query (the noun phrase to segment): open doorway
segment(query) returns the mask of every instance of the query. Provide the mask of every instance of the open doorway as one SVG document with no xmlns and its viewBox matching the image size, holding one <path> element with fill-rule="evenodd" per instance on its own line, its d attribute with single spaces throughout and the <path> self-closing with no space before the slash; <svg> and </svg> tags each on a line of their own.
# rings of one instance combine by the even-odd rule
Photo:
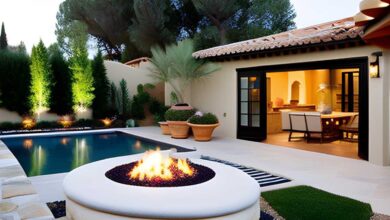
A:
<svg viewBox="0 0 390 220">
<path fill-rule="evenodd" d="M 358 159 L 359 127 L 359 70 L 352 68 L 350 69 L 318 69 L 297 71 L 277 72 L 273 72 L 267 73 L 268 86 L 267 91 L 271 94 L 267 94 L 267 136 L 266 143 L 298 149 L 311 151 Z"/>
<path fill-rule="evenodd" d="M 271 144 L 287 147 L 353 158 L 368 159 L 368 58 L 363 58 L 288 64 L 238 69 L 238 102 L 237 137 L 241 139 L 260 141 Z"/>
</svg>

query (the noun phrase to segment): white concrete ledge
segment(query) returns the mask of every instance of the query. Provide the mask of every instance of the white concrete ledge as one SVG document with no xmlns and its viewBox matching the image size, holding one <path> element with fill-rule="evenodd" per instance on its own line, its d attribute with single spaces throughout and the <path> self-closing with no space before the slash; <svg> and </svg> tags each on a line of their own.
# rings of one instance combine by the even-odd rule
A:
<svg viewBox="0 0 390 220">
<path fill-rule="evenodd" d="M 192 159 L 192 162 L 206 166 L 212 169 L 216 172 L 216 176 L 212 179 L 206 182 L 195 185 L 179 187 L 144 187 L 119 184 L 109 179 L 104 175 L 107 171 L 117 166 L 135 161 L 141 158 L 142 155 L 133 155 L 129 156 L 108 159 L 84 165 L 74 170 L 67 175 L 64 181 L 64 191 L 68 199 L 72 205 L 67 207 L 67 212 L 75 219 L 111 219 L 109 218 L 98 218 L 94 216 L 98 213 L 108 213 L 114 216 L 129 217 L 125 219 L 136 219 L 140 218 L 155 219 L 235 219 L 227 216 L 239 216 L 246 217 L 241 219 L 258 219 L 260 212 L 258 202 L 260 194 L 260 189 L 258 183 L 248 175 L 237 169 L 220 163 L 196 159 Z M 76 218 L 76 213 L 84 212 L 92 214 L 90 216 L 86 214 Z M 95 209 L 95 213 L 90 211 Z"/>
</svg>

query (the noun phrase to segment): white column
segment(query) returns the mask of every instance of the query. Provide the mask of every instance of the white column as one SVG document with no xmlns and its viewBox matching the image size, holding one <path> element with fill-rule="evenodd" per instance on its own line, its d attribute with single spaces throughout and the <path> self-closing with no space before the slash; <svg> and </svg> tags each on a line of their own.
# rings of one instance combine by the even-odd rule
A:
<svg viewBox="0 0 390 220">
<path fill-rule="evenodd" d="M 384 54 L 382 61 L 383 72 L 381 73 L 387 76 L 387 88 L 386 86 L 387 93 L 385 98 L 387 102 L 387 107 L 384 112 L 386 116 L 386 122 L 385 120 L 386 125 L 386 129 L 384 135 L 385 140 L 386 138 L 386 143 L 384 147 L 383 156 L 384 165 L 386 166 L 390 166 L 390 50 L 386 50 L 385 49 Z"/>
<path fill-rule="evenodd" d="M 379 165 L 390 165 L 389 144 L 390 139 L 389 136 L 389 125 L 390 121 L 389 117 L 390 101 L 390 52 L 388 51 L 383 54 L 384 56 L 380 58 L 380 78 L 370 78 L 369 81 L 369 162 Z M 374 59 L 372 57 L 371 63 Z"/>
</svg>

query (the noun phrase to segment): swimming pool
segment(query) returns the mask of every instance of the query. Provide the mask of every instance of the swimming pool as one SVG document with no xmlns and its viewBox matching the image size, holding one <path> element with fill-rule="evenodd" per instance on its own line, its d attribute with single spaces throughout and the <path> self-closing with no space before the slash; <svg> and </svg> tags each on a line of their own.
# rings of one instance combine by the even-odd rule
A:
<svg viewBox="0 0 390 220">
<path fill-rule="evenodd" d="M 61 135 L 49 135 L 22 137 L 0 138 L 7 146 L 16 157 L 28 176 L 34 176 L 59 173 L 68 172 L 84 164 L 108 158 L 140 153 L 150 149 L 154 149 L 158 146 L 163 150 L 169 149 L 173 147 L 180 151 L 191 151 L 186 149 L 137 137 L 126 133 L 115 131 L 112 132 L 84 133 Z"/>
</svg>

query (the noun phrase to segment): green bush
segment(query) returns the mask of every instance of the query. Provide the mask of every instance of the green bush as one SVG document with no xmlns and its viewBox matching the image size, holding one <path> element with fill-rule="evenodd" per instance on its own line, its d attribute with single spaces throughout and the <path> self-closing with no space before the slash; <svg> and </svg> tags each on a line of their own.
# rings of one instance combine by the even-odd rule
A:
<svg viewBox="0 0 390 220">
<path fill-rule="evenodd" d="M 187 121 L 190 117 L 194 115 L 195 111 L 193 110 L 179 110 L 169 109 L 165 114 L 164 116 L 167 121 Z"/>
<path fill-rule="evenodd" d="M 165 121 L 165 119 L 164 115 L 166 111 L 171 107 L 167 106 L 166 106 L 162 103 L 156 100 L 154 100 L 150 103 L 149 110 L 153 115 L 154 121 L 157 123 L 163 121 Z"/>
<path fill-rule="evenodd" d="M 98 122 L 93 121 L 95 120 L 87 119 L 81 119 L 79 120 L 78 120 L 74 123 L 72 127 L 92 127 Z"/>
<path fill-rule="evenodd" d="M 202 115 L 200 114 L 196 114 L 189 118 L 189 123 L 196 124 L 216 124 L 218 123 L 218 119 L 214 114 L 210 113 L 206 113 Z"/>
<path fill-rule="evenodd" d="M 56 122 L 46 121 L 41 121 L 37 123 L 34 127 L 34 129 L 50 129 L 63 127 Z"/>
<path fill-rule="evenodd" d="M 131 104 L 131 114 L 134 119 L 140 120 L 145 119 L 145 107 L 151 100 L 152 99 L 149 93 L 147 93 L 144 89 L 144 85 L 140 84 L 137 87 L 137 94 L 133 96 L 133 100 Z"/>
<path fill-rule="evenodd" d="M 111 126 L 111 127 L 116 128 L 122 128 L 126 127 L 126 121 L 119 119 L 118 119 L 114 121 L 113 122 Z"/>
<path fill-rule="evenodd" d="M 3 122 L 4 123 L 0 123 L 0 131 L 15 130 L 19 130 L 21 128 L 21 124 L 19 123 Z"/>
</svg>

